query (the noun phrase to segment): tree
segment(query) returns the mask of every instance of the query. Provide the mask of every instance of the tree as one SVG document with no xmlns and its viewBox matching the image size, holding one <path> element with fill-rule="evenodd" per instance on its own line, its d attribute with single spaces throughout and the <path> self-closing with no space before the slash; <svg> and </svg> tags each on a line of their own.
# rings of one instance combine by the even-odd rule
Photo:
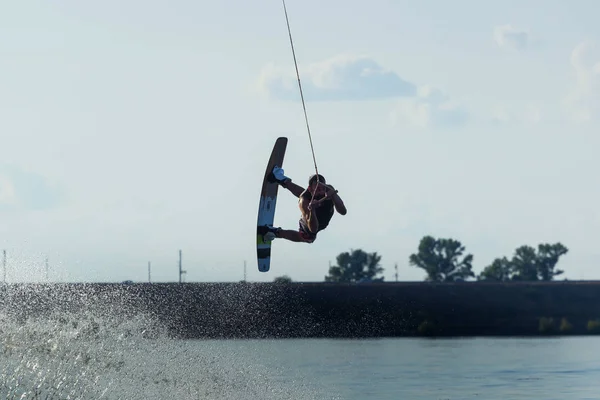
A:
<svg viewBox="0 0 600 400">
<path fill-rule="evenodd" d="M 568 249 L 560 243 L 553 244 L 539 244 L 537 251 L 531 246 L 523 245 L 516 249 L 514 254 L 510 262 L 506 257 L 495 259 L 493 263 L 485 268 L 478 277 L 479 280 L 516 281 L 551 281 L 556 276 L 563 274 L 564 271 L 555 269 L 560 257 L 568 252 Z"/>
<path fill-rule="evenodd" d="M 537 266 L 539 279 L 545 281 L 551 281 L 556 276 L 563 274 L 564 270 L 554 270 L 561 256 L 566 254 L 569 250 L 559 242 L 554 244 L 538 244 L 538 262 Z"/>
<path fill-rule="evenodd" d="M 525 281 L 532 281 L 537 280 L 538 271 L 537 270 L 537 258 L 534 247 L 525 245 L 516 249 L 511 262 L 512 272 L 512 280 Z"/>
<path fill-rule="evenodd" d="M 478 280 L 497 281 L 506 281 L 511 279 L 512 273 L 512 266 L 511 261 L 504 257 L 502 258 L 496 258 L 491 265 L 484 268 L 484 269 L 477 278 Z"/>
<path fill-rule="evenodd" d="M 282 275 L 284 276 L 275 277 L 274 279 L 274 283 L 282 284 L 291 283 L 292 281 L 292 279 L 287 275 Z"/>
<path fill-rule="evenodd" d="M 325 276 L 325 282 L 355 282 L 367 279 L 368 280 L 373 279 L 384 270 L 380 265 L 381 256 L 376 253 L 367 253 L 361 249 L 355 250 L 351 249 L 350 252 L 341 253 L 336 257 L 337 265 L 329 267 L 329 275 Z"/>
<path fill-rule="evenodd" d="M 472 271 L 473 254 L 469 254 L 460 259 L 466 249 L 460 242 L 453 239 L 436 239 L 431 236 L 426 236 L 421 239 L 417 254 L 411 254 L 409 258 L 409 264 L 424 269 L 427 274 L 426 281 L 445 282 L 452 282 L 465 279 L 476 276 Z"/>
</svg>

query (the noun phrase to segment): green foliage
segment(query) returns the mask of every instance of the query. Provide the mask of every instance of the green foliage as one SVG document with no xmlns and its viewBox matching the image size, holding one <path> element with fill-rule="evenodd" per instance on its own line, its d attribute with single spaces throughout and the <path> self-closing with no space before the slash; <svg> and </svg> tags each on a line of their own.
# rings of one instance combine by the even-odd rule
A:
<svg viewBox="0 0 600 400">
<path fill-rule="evenodd" d="M 421 268 L 427 273 L 425 280 L 436 282 L 452 282 L 465 279 L 475 276 L 472 269 L 473 254 L 468 254 L 462 258 L 465 248 L 460 242 L 453 239 L 436 239 L 431 236 L 426 236 L 421 239 L 417 254 L 411 254 L 409 258 L 409 264 Z"/>
<path fill-rule="evenodd" d="M 569 333 L 572 331 L 573 327 L 571 323 L 565 318 L 562 318 L 560 327 L 559 328 L 560 332 L 563 333 Z"/>
<path fill-rule="evenodd" d="M 537 273 L 537 259 L 534 247 L 524 245 L 516 249 L 512 261 L 511 259 L 512 277 L 513 280 L 526 281 L 531 281 L 538 280 Z"/>
<path fill-rule="evenodd" d="M 600 319 L 594 319 L 596 320 L 592 320 L 588 321 L 587 328 L 588 332 L 593 333 L 600 333 Z"/>
<path fill-rule="evenodd" d="M 544 334 L 551 333 L 554 331 L 554 319 L 552 318 L 543 317 L 539 318 L 539 332 Z"/>
<path fill-rule="evenodd" d="M 539 244 L 537 251 L 532 247 L 525 245 L 517 248 L 511 260 L 509 260 L 505 257 L 495 259 L 492 264 L 484 268 L 477 280 L 514 281 L 552 281 L 556 276 L 561 275 L 564 271 L 555 269 L 560 257 L 568 252 L 568 249 L 560 243 L 553 244 Z"/>
<path fill-rule="evenodd" d="M 329 275 L 325 276 L 325 282 L 356 282 L 367 279 L 375 279 L 378 274 L 382 273 L 384 269 L 380 266 L 381 256 L 376 253 L 368 253 L 360 249 L 355 250 L 351 249 L 350 252 L 344 252 L 339 254 L 336 259 L 337 265 L 329 267 Z M 383 280 L 382 276 L 379 280 Z"/>
<path fill-rule="evenodd" d="M 512 272 L 512 266 L 510 261 L 505 257 L 500 258 L 496 258 L 491 265 L 487 266 L 480 274 L 477 278 L 478 280 L 499 281 L 506 281 L 510 279 Z"/>
<path fill-rule="evenodd" d="M 282 275 L 284 276 L 275 277 L 274 279 L 274 283 L 282 284 L 291 283 L 292 281 L 292 279 L 287 275 Z"/>
<path fill-rule="evenodd" d="M 568 250 L 565 246 L 560 243 L 553 244 L 539 244 L 538 246 L 537 265 L 538 275 L 541 281 L 551 281 L 556 276 L 563 274 L 564 270 L 554 270 L 561 256 L 566 254 Z"/>
</svg>

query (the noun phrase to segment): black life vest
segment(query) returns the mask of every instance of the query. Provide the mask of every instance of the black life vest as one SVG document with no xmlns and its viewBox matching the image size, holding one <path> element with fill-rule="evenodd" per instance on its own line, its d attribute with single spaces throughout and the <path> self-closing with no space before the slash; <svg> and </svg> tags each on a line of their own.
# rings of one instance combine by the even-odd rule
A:
<svg viewBox="0 0 600 400">
<path fill-rule="evenodd" d="M 334 203 L 332 199 L 327 199 L 320 203 L 318 207 L 312 210 L 315 214 L 317 218 L 318 222 L 318 230 L 320 231 L 326 228 L 329 224 L 334 214 Z M 306 190 L 302 193 L 301 197 L 308 200 L 310 202 L 312 198 L 312 193 Z M 315 196 L 314 200 L 318 200 L 324 197 L 324 194 L 319 196 Z"/>
</svg>

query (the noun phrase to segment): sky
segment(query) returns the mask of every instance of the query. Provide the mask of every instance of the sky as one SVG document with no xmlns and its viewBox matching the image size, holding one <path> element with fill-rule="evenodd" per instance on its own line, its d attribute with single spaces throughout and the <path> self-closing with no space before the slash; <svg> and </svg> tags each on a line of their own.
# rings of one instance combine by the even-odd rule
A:
<svg viewBox="0 0 600 400">
<path fill-rule="evenodd" d="M 477 274 L 497 257 L 511 257 L 518 246 L 561 242 L 570 250 L 557 264 L 567 279 L 600 279 L 600 189 L 598 182 L 600 137 L 600 3 L 591 1 L 421 1 L 287 0 L 287 8 L 318 169 L 339 192 L 349 213 L 336 216 L 313 244 L 274 241 L 270 273 L 257 270 L 255 231 L 261 184 L 270 153 L 277 136 L 289 138 L 284 164 L 285 174 L 302 186 L 315 170 L 297 82 L 283 6 L 279 1 L 198 2 L 189 0 L 153 1 L 52 2 L 33 0 L 0 4 L 0 247 L 7 250 L 7 282 L 44 281 L 46 258 L 50 281 L 116 282 L 125 280 L 148 281 L 148 261 L 153 283 L 178 281 L 178 253 L 181 248 L 185 281 L 242 281 L 245 264 L 247 281 L 269 281 L 286 274 L 296 281 L 322 281 L 339 253 L 359 249 L 380 254 L 385 281 L 399 280 L 420 281 L 425 273 L 407 262 L 424 235 L 458 239 L 474 257 L 473 270 Z M 275 225 L 296 230 L 300 216 L 296 197 L 282 189 L 278 198 Z"/>
</svg>

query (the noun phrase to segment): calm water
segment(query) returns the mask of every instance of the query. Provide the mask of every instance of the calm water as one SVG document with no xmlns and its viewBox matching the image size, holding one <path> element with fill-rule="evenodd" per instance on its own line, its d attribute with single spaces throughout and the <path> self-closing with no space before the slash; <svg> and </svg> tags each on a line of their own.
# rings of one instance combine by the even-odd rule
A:
<svg viewBox="0 0 600 400">
<path fill-rule="evenodd" d="M 345 340 L 301 340 L 270 342 L 222 343 L 226 348 L 245 347 L 244 354 L 263 354 L 260 359 L 271 369 L 273 379 L 283 382 L 291 378 L 310 383 L 320 394 L 314 398 L 359 399 L 549 399 L 600 399 L 600 354 L 597 350 L 600 346 L 600 338 L 565 338 L 559 339 L 468 339 L 423 340 L 417 339 Z"/>
<path fill-rule="evenodd" d="M 91 312 L 85 315 L 62 315 L 18 323 L 0 315 L 0 399 L 7 399 L 272 399 L 449 399 L 544 399 L 600 399 L 600 338 L 528 339 L 447 339 L 313 340 L 182 341 L 168 339 L 158 330 L 148 332 L 149 321 L 143 319 L 119 321 Z"/>
</svg>

